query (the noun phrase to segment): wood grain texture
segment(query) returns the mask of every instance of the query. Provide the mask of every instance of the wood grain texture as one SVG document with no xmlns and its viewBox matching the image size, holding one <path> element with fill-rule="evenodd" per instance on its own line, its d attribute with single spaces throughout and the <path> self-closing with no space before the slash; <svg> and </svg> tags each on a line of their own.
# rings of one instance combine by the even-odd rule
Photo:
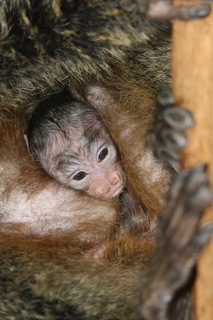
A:
<svg viewBox="0 0 213 320">
<path fill-rule="evenodd" d="M 196 125 L 190 131 L 188 135 L 189 140 L 189 144 L 183 153 L 182 160 L 182 169 L 191 168 L 199 163 L 207 163 L 211 182 L 213 186 L 213 4 L 212 6 L 212 13 L 204 19 L 198 20 L 193 20 L 186 22 L 174 21 L 173 26 L 173 42 L 172 63 L 174 87 L 174 93 L 177 102 L 189 109 L 193 113 Z M 198 266 L 198 278 L 195 287 L 195 311 L 197 320 L 213 320 L 213 240 L 210 244 L 201 257 Z M 213 210 L 211 207 L 204 215 L 203 222 L 213 220 Z M 184 3 L 189 5 L 189 0 Z M 181 2 L 175 1 L 175 5 Z"/>
</svg>

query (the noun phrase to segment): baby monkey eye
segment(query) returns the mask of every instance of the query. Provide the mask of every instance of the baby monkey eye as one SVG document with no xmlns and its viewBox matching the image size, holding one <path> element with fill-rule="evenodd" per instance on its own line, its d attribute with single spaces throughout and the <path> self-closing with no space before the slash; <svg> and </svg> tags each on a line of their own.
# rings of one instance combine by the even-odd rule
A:
<svg viewBox="0 0 213 320">
<path fill-rule="evenodd" d="M 104 160 L 108 154 L 109 150 L 108 152 L 108 148 L 104 148 L 99 154 L 98 158 L 98 162 L 100 162 Z"/>
<path fill-rule="evenodd" d="M 82 171 L 78 172 L 73 178 L 73 180 L 75 180 L 79 181 L 83 179 L 84 179 L 84 178 L 86 175 L 86 173 Z"/>
</svg>

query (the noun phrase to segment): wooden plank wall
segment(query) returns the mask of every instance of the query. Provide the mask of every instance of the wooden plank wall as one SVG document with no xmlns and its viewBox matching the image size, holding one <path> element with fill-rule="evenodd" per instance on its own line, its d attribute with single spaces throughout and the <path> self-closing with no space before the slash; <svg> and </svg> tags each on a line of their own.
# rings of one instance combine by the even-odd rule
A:
<svg viewBox="0 0 213 320">
<path fill-rule="evenodd" d="M 172 66 L 175 100 L 193 112 L 196 124 L 194 128 L 188 133 L 189 144 L 183 152 L 182 159 L 182 168 L 191 168 L 200 163 L 207 163 L 212 186 L 213 186 L 213 4 L 211 4 L 212 8 L 212 13 L 204 19 L 198 20 L 192 20 L 187 22 L 173 21 L 173 37 Z M 198 278 L 196 282 L 194 295 L 195 299 L 195 311 L 197 320 L 213 320 L 213 239 L 210 244 L 201 257 L 198 266 Z M 213 220 L 213 208 L 210 208 L 205 214 L 202 222 Z M 174 0 L 175 4 L 183 4 L 183 0 Z M 185 1 L 185 4 L 191 4 L 194 2 Z"/>
</svg>

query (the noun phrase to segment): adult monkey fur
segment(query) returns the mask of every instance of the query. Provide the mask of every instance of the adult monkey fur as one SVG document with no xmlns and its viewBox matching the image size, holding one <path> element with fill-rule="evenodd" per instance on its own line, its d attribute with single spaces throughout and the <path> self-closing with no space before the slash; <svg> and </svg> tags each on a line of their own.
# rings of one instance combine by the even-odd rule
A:
<svg viewBox="0 0 213 320">
<path fill-rule="evenodd" d="M 150 244 L 145 243 L 124 230 L 116 235 L 116 220 L 112 223 L 116 213 L 116 203 L 93 200 L 91 209 L 90 200 L 73 191 L 61 187 L 37 169 L 30 161 L 22 138 L 26 124 L 24 112 L 29 104 L 66 85 L 72 87 L 82 99 L 88 99 L 105 120 L 120 151 L 128 181 L 134 193 L 147 209 L 147 222 L 160 211 L 165 201 L 170 173 L 162 163 L 154 159 L 151 152 L 146 149 L 143 143 L 145 134 L 152 126 L 156 90 L 169 83 L 169 33 L 167 26 L 149 22 L 142 13 L 144 3 L 125 1 L 41 1 L 38 6 L 37 1 L 3 1 L 1 8 L 2 37 L 1 52 L 2 67 L 1 98 L 1 177 L 1 280 L 0 314 L 3 319 L 138 319 L 140 300 L 137 292 L 141 286 L 139 282 L 150 263 Z M 209 202 L 209 194 L 206 188 L 206 176 L 200 167 L 194 173 L 185 173 L 175 185 L 161 231 L 160 246 L 152 264 L 142 298 L 143 319 L 162 319 L 176 296 L 186 283 L 198 254 L 209 235 L 209 227 L 196 230 L 200 212 Z M 110 240 L 112 249 L 106 263 L 97 263 L 81 256 L 80 252 L 106 239 Z M 169 268 L 175 260 L 186 264 L 185 268 L 178 268 L 174 282 L 173 269 Z M 161 284 L 165 295 L 156 290 L 157 299 L 152 299 L 152 285 Z M 182 307 L 179 299 L 180 306 L 170 310 L 174 319 L 176 311 L 185 313 L 188 309 Z M 81 225 L 82 212 L 89 218 L 88 225 Z M 83 232 L 94 222 L 97 229 L 90 233 Z M 178 240 L 183 232 L 185 241 L 177 248 Z M 190 228 L 185 230 L 185 223 L 192 220 Z M 91 84 L 91 81 L 102 82 L 103 86 Z M 176 221 L 178 209 L 182 213 Z M 129 128 L 121 130 L 127 122 Z M 163 299 L 170 294 L 169 302 Z M 163 236 L 167 230 L 167 238 Z M 118 119 L 115 115 L 122 114 Z"/>
</svg>

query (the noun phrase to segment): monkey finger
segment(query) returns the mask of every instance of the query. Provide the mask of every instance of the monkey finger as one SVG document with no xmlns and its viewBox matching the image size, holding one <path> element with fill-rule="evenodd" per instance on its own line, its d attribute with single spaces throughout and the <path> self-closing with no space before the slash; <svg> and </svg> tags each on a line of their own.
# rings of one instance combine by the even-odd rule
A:
<svg viewBox="0 0 213 320">
<path fill-rule="evenodd" d="M 164 144 L 168 149 L 177 150 L 179 150 L 186 146 L 187 142 L 187 140 L 184 134 L 180 132 L 176 132 L 171 129 L 164 129 L 161 133 L 161 137 Z"/>
<path fill-rule="evenodd" d="M 157 158 L 166 162 L 170 164 L 175 170 L 179 170 L 180 165 L 179 160 L 180 160 L 179 157 L 178 153 L 173 150 L 168 149 L 167 147 L 161 146 L 156 149 L 155 154 Z"/>
<path fill-rule="evenodd" d="M 162 90 L 158 93 L 158 94 L 157 98 L 158 102 L 161 107 L 170 107 L 174 105 L 175 105 L 175 99 L 173 95 L 172 90 L 170 88 L 166 88 Z"/>
<path fill-rule="evenodd" d="M 177 242 L 179 246 L 187 243 L 194 231 L 196 229 L 203 211 L 205 209 L 211 204 L 213 197 L 212 191 L 209 189 L 208 182 L 208 178 L 205 172 L 205 168 L 202 166 L 198 166 L 195 170 L 191 171 L 187 171 L 182 174 L 178 174 L 173 185 L 171 189 L 170 198 L 162 222 L 162 227 L 163 233 L 167 235 L 167 237 L 180 238 Z M 187 226 L 187 229 L 184 227 Z"/>
<path fill-rule="evenodd" d="M 211 204 L 213 196 L 211 191 L 208 187 L 208 186 L 203 185 L 199 188 L 193 193 L 189 199 L 189 205 L 193 205 L 192 206 L 197 208 L 201 210 L 203 210 Z"/>
<path fill-rule="evenodd" d="M 173 177 L 171 189 L 170 187 L 170 202 L 174 200 L 171 199 L 175 199 L 178 198 L 181 192 L 182 192 L 183 186 L 187 178 L 188 178 L 189 172 L 188 170 L 183 170 L 185 171 L 181 171 Z"/>
<path fill-rule="evenodd" d="M 192 269 L 196 263 L 199 256 L 203 248 L 210 240 L 212 236 L 213 232 L 213 223 L 207 223 L 207 224 L 201 227 L 197 230 L 195 232 L 186 246 L 178 253 L 178 251 L 175 253 L 178 254 L 176 257 L 179 265 L 181 265 L 179 277 L 179 285 L 180 285 L 184 284 L 185 278 L 187 278 L 189 275 Z M 180 283 L 180 282 L 181 277 L 182 279 L 182 283 Z"/>
<path fill-rule="evenodd" d="M 160 120 L 161 119 L 166 122 L 169 126 L 173 127 L 176 129 L 180 130 L 184 130 L 191 127 L 194 123 L 193 117 L 191 113 L 187 110 L 176 106 L 176 103 L 171 89 L 167 89 L 161 90 L 158 94 L 157 101 L 158 99 L 158 108 L 160 109 L 164 109 L 159 111 L 160 116 Z"/>
<path fill-rule="evenodd" d="M 179 198 L 183 199 L 183 196 L 190 193 L 192 189 L 196 191 L 198 186 L 199 181 L 199 185 L 203 185 L 207 186 L 209 182 L 209 179 L 205 171 L 206 167 L 202 164 L 198 166 L 193 170 L 188 170 L 180 171 L 173 179 L 173 180 L 170 192 L 170 202 L 175 202 Z"/>
<path fill-rule="evenodd" d="M 199 191 L 199 188 L 204 187 L 204 186 L 208 188 L 210 192 L 211 192 L 209 188 L 209 178 L 207 173 L 206 172 L 206 166 L 202 164 L 200 164 L 192 170 L 189 170 L 187 171 L 188 173 L 183 184 L 183 193 L 186 194 L 191 198 L 194 193 Z"/>
<path fill-rule="evenodd" d="M 211 9 L 209 5 L 206 4 L 193 6 L 172 6 L 171 1 L 165 0 L 152 0 L 149 6 L 149 8 L 147 14 L 148 18 L 152 19 L 163 20 L 174 20 L 172 19 L 187 20 L 201 18 L 202 18 L 209 14 Z"/>
<path fill-rule="evenodd" d="M 202 249 L 210 240 L 213 234 L 213 223 L 206 223 L 206 224 L 198 229 L 193 236 L 190 242 L 188 249 L 187 255 L 188 255 L 194 252 L 198 252 L 199 253 Z"/>
<path fill-rule="evenodd" d="M 185 130 L 193 126 L 194 122 L 192 115 L 188 110 L 178 107 L 172 107 L 174 108 L 169 108 L 163 111 L 162 114 L 162 118 L 166 123 L 167 124 L 176 130 L 184 131 Z"/>
<path fill-rule="evenodd" d="M 209 187 L 209 180 L 208 176 L 205 171 L 206 169 L 204 165 L 198 165 L 195 169 L 190 171 L 188 170 L 178 173 L 175 178 L 172 185 L 170 193 L 170 198 L 169 203 L 175 203 L 174 207 L 177 207 L 179 203 L 184 206 L 188 209 L 197 210 L 204 210 L 208 206 L 209 206 L 212 200 L 212 192 Z"/>
<path fill-rule="evenodd" d="M 147 134 L 146 139 L 146 144 L 154 153 L 154 154 L 158 159 L 168 163 L 176 170 L 178 170 L 180 165 L 179 160 L 179 155 L 177 151 L 183 147 L 186 143 L 186 142 L 183 135 L 178 133 L 173 133 L 173 131 L 168 129 L 162 130 L 162 123 L 160 123 L 157 127 L 155 131 L 152 131 Z"/>
</svg>

